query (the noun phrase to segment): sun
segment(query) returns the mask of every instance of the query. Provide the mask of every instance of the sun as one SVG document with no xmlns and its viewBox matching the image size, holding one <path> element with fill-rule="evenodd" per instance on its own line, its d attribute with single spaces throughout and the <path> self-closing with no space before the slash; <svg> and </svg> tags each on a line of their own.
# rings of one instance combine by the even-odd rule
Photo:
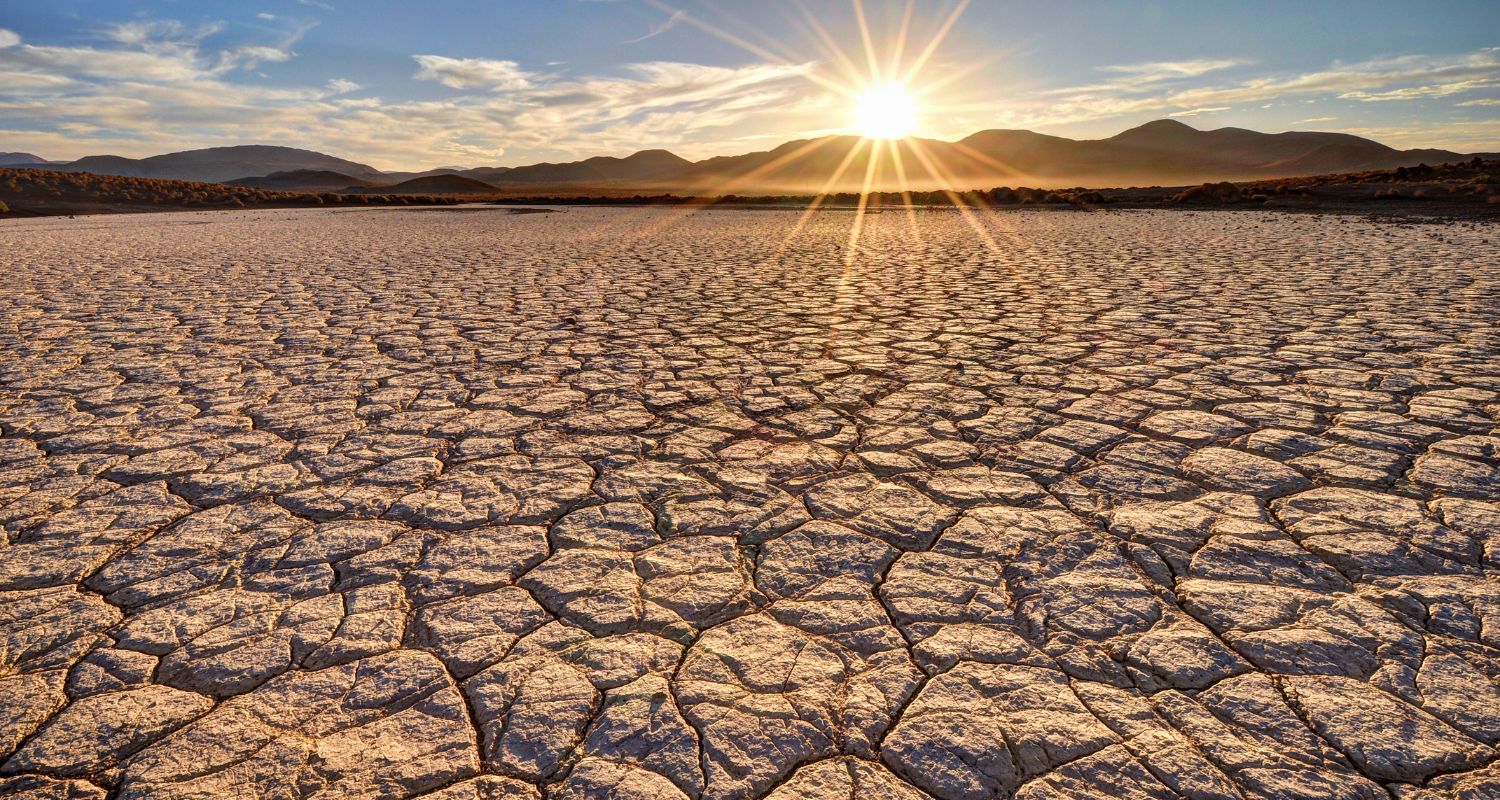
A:
<svg viewBox="0 0 1500 800">
<path fill-rule="evenodd" d="M 919 111 L 917 103 L 904 85 L 897 83 L 883 83 L 868 89 L 856 97 L 853 112 L 853 128 L 862 136 L 869 139 L 902 139 L 910 135 L 915 127 Z"/>
</svg>

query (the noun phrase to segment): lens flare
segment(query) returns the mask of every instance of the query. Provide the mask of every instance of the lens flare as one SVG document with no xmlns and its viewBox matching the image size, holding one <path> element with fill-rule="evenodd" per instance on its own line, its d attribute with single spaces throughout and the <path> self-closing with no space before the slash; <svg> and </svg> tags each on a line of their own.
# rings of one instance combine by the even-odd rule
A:
<svg viewBox="0 0 1500 800">
<path fill-rule="evenodd" d="M 857 97 L 854 108 L 853 127 L 860 135 L 870 139 L 902 139 L 910 135 L 915 127 L 919 111 L 916 101 L 902 84 L 888 83 L 870 88 Z"/>
</svg>

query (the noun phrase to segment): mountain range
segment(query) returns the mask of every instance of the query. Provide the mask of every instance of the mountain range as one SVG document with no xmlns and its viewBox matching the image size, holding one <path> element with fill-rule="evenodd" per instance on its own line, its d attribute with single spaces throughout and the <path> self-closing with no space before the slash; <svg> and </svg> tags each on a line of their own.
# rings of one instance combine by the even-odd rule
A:
<svg viewBox="0 0 1500 800">
<path fill-rule="evenodd" d="M 1170 185 L 1363 171 L 1469 159 L 1473 155 L 1435 149 L 1400 150 L 1352 134 L 1317 132 L 1264 133 L 1238 128 L 1199 130 L 1175 120 L 1157 120 L 1104 139 L 1077 140 L 1020 130 L 985 130 L 954 142 L 918 138 L 876 143 L 847 135 L 788 142 L 768 151 L 690 161 L 665 150 L 644 150 L 623 158 L 601 156 L 573 162 L 507 167 L 447 168 L 418 172 L 384 172 L 363 164 L 312 151 L 265 145 L 209 148 L 135 159 L 113 156 L 92 156 L 66 163 L 47 162 L 27 153 L 0 153 L 0 165 L 43 166 L 53 170 L 233 183 L 261 188 L 300 191 L 354 191 L 474 194 L 487 192 L 670 191 L 680 193 L 796 193 L 859 190 L 869 176 L 872 188 L 883 190 L 952 188 Z"/>
</svg>

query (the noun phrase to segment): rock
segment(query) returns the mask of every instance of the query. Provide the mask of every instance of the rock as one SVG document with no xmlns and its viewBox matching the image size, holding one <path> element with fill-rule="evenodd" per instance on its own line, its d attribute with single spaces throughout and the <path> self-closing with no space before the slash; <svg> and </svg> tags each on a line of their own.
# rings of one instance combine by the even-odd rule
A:
<svg viewBox="0 0 1500 800">
<path fill-rule="evenodd" d="M 25 775 L 8 778 L 0 778 L 0 795 L 15 800 L 104 800 L 106 793 L 104 789 L 82 780 L 59 780 L 42 776 Z"/>
<path fill-rule="evenodd" d="M 1371 686 L 1349 678 L 1328 676 L 1286 678 L 1287 692 L 1317 732 L 1346 754 L 1361 770 L 1379 779 L 1420 784 L 1433 774 L 1473 768 L 1488 762 L 1494 756 L 1491 750 L 1427 714 L 1400 701 Z"/>
<path fill-rule="evenodd" d="M 950 524 L 956 515 L 911 488 L 877 481 L 869 477 L 856 475 L 832 480 L 809 490 L 805 497 L 809 509 L 815 517 L 839 523 L 881 539 L 896 547 L 909 550 L 926 548 L 943 528 Z"/>
<path fill-rule="evenodd" d="M 702 771 L 698 762 L 699 746 L 697 733 L 691 728 L 678 710 L 668 681 L 660 675 L 648 675 L 609 692 L 596 720 L 586 735 L 582 749 L 584 753 L 617 762 L 624 762 L 666 777 L 689 797 L 701 796 L 704 784 Z"/>
<path fill-rule="evenodd" d="M 92 695 L 72 703 L 50 720 L 0 768 L 9 773 L 34 771 L 69 777 L 82 777 L 114 765 L 143 747 L 168 734 L 208 711 L 213 702 L 207 697 L 162 686 L 147 685 L 136 689 Z"/>
<path fill-rule="evenodd" d="M 767 795 L 767 800 L 802 800 L 806 798 L 835 797 L 855 797 L 873 800 L 923 800 L 927 795 L 899 779 L 880 764 L 846 757 L 825 760 L 802 766 L 787 780 Z"/>
<path fill-rule="evenodd" d="M 1118 741 L 1118 737 L 1105 727 L 1079 702 L 1062 673 L 1050 668 L 961 662 L 949 671 L 931 678 L 884 741 L 883 757 L 896 773 L 943 800 L 963 800 L 1015 793 L 1025 782 Z"/>
<path fill-rule="evenodd" d="M 681 791 L 667 778 L 644 769 L 595 758 L 581 760 L 553 795 L 561 800 L 623 800 L 628 797 L 643 800 L 687 800 L 688 796 Z"/>
<path fill-rule="evenodd" d="M 1202 482 L 1211 489 L 1249 494 L 1261 497 L 1277 497 L 1311 489 L 1314 485 L 1295 470 L 1269 458 L 1226 448 L 1210 447 L 1196 451 L 1183 462 L 1184 473 L 1189 477 Z"/>
<path fill-rule="evenodd" d="M 476 745 L 461 696 L 439 662 L 428 654 L 400 650 L 320 671 L 298 672 L 277 677 L 252 692 L 222 702 L 209 713 L 151 745 L 125 762 L 118 795 L 122 798 L 183 798 L 222 794 L 253 784 L 278 794 L 303 794 L 314 790 L 327 797 L 404 796 L 435 789 L 474 775 L 478 768 Z"/>
<path fill-rule="evenodd" d="M 519 587 L 506 587 L 469 597 L 462 597 L 425 606 L 417 613 L 412 626 L 411 639 L 414 645 L 432 650 L 458 678 L 465 678 L 501 659 L 520 638 L 548 621 L 550 617 L 525 590 Z"/>
</svg>

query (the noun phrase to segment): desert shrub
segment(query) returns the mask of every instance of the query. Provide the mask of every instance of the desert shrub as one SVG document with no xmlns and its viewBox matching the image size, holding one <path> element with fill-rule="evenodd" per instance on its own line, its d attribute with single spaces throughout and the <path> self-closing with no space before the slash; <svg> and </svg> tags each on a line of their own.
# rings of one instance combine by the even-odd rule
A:
<svg viewBox="0 0 1500 800">
<path fill-rule="evenodd" d="M 1241 188 L 1230 182 L 1219 182 L 1217 183 L 1205 183 L 1198 186 L 1188 188 L 1171 198 L 1172 202 L 1185 203 L 1229 203 L 1238 202 L 1244 199 L 1244 193 Z"/>
</svg>

